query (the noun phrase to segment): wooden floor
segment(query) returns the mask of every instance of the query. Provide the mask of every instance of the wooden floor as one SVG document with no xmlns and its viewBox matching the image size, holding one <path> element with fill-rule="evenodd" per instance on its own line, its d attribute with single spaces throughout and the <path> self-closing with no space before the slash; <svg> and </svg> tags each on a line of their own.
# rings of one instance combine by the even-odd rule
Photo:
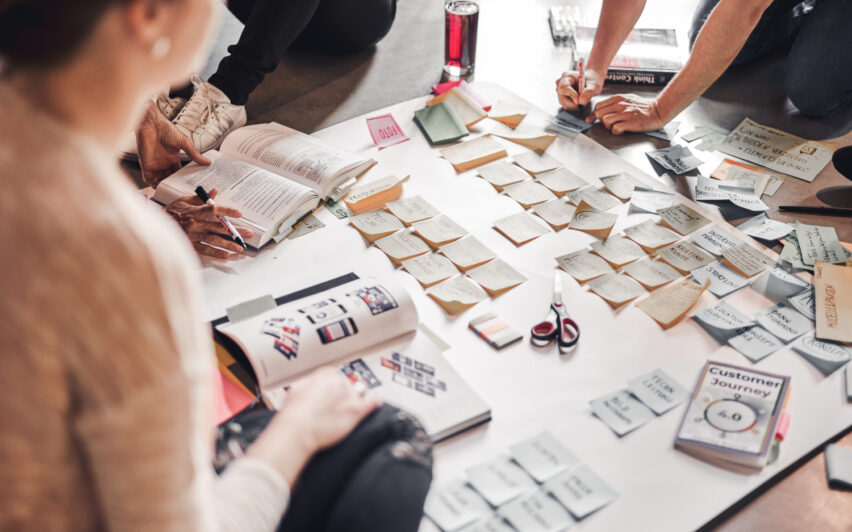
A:
<svg viewBox="0 0 852 532">
<path fill-rule="evenodd" d="M 427 94 L 431 85 L 440 79 L 443 50 L 443 11 L 438 0 L 399 0 L 396 25 L 375 50 L 344 57 L 327 57 L 309 53 L 289 54 L 253 95 L 247 108 L 250 122 L 277 121 L 309 132 L 396 102 Z M 553 81 L 569 66 L 564 51 L 552 47 L 546 18 L 548 5 L 568 3 L 583 5 L 593 25 L 599 3 L 593 0 L 482 0 L 475 80 L 497 82 L 543 108 L 557 110 Z M 783 95 L 784 57 L 778 57 L 729 73 L 704 96 L 681 115 L 683 133 L 699 123 L 721 130 L 731 130 L 745 115 L 765 124 L 810 138 L 829 139 L 840 145 L 852 145 L 852 110 L 819 122 L 799 115 Z M 722 522 L 720 530 L 852 530 L 852 493 L 828 490 L 822 453 Z M 830 165 L 810 184 L 789 177 L 774 198 L 766 198 L 771 219 L 793 220 L 776 211 L 777 205 L 786 203 L 819 204 L 814 195 L 821 188 L 846 182 Z M 647 27 L 678 27 L 680 41 L 685 42 L 685 34 L 696 0 L 649 0 L 641 24 Z M 643 153 L 666 144 L 637 134 L 614 137 L 597 125 L 588 134 L 651 175 L 656 175 Z M 852 242 L 852 220 L 800 215 L 802 222 L 835 226 L 844 241 Z M 220 50 L 237 36 L 240 28 L 228 20 L 221 31 Z M 706 176 L 722 156 L 694 152 L 708 163 L 700 169 Z M 662 179 L 683 192 L 683 182 Z M 852 447 L 852 435 L 847 435 L 841 443 Z M 796 419 L 792 420 L 791 430 L 796 430 Z"/>
</svg>

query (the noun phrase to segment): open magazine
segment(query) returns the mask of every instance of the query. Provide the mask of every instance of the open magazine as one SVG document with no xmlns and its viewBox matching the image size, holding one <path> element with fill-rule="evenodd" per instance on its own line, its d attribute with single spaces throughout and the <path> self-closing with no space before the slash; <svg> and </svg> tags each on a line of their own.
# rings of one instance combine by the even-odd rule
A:
<svg viewBox="0 0 852 532">
<path fill-rule="evenodd" d="M 158 186 L 152 199 L 166 205 L 183 196 L 194 195 L 195 188 L 200 185 L 209 191 L 216 187 L 219 191 L 217 204 L 239 209 L 243 214 L 242 218 L 233 220 L 234 225 L 252 230 L 254 236 L 246 240 L 248 244 L 259 248 L 272 239 L 279 240 L 287 235 L 295 224 L 319 205 L 322 200 L 329 198 L 336 201 L 346 193 L 357 177 L 377 163 L 373 159 L 363 160 L 345 151 L 328 145 L 310 136 L 276 123 L 269 123 L 243 127 L 233 131 L 226 138 L 219 149 L 203 154 L 213 162 L 210 166 L 190 164 L 164 180 Z"/>
<path fill-rule="evenodd" d="M 359 279 L 321 293 L 291 302 L 235 323 L 231 322 L 218 325 L 217 330 L 233 340 L 244 353 L 254 369 L 264 401 L 272 408 L 278 408 L 285 399 L 287 384 L 305 373 L 324 365 L 340 365 L 343 373 L 353 382 L 362 382 L 370 392 L 388 403 L 409 411 L 420 419 L 432 439 L 438 441 L 490 419 L 490 409 L 451 366 L 433 340 L 420 329 L 416 307 L 405 289 L 395 283 L 370 279 Z"/>
</svg>

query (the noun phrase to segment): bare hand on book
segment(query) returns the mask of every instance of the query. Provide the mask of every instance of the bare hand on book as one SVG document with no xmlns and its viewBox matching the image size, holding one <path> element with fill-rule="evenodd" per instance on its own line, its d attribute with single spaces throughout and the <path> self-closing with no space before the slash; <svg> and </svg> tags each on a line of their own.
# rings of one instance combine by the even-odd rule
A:
<svg viewBox="0 0 852 532">
<path fill-rule="evenodd" d="M 603 86 L 605 73 L 602 74 L 593 69 L 586 69 L 583 74 L 583 86 L 578 94 L 578 86 L 580 75 L 578 71 L 564 72 L 560 78 L 556 80 L 556 89 L 559 102 L 562 108 L 570 112 L 578 111 L 579 107 L 588 105 L 593 97 L 601 93 Z"/>
<path fill-rule="evenodd" d="M 197 252 L 204 255 L 225 259 L 245 251 L 242 246 L 230 239 L 227 228 L 214 217 L 221 216 L 232 218 L 239 218 L 243 215 L 239 210 L 219 205 L 204 205 L 197 196 L 186 196 L 172 202 L 165 210 L 179 223 L 188 236 Z M 244 239 L 252 237 L 252 231 L 244 228 L 236 228 Z M 208 195 L 213 199 L 219 192 L 214 188 Z"/>
<path fill-rule="evenodd" d="M 193 161 L 207 166 L 211 162 L 199 153 L 190 140 L 175 127 L 159 110 L 155 105 L 151 103 L 146 110 L 136 132 L 139 161 L 144 183 L 154 188 L 164 179 L 182 168 L 180 152 L 184 151 Z"/>
<path fill-rule="evenodd" d="M 593 112 L 586 117 L 587 121 L 591 122 L 597 119 L 616 136 L 626 132 L 642 132 L 660 129 L 664 124 L 657 101 L 653 99 L 649 100 L 630 94 L 624 94 L 610 97 L 597 103 Z"/>
</svg>

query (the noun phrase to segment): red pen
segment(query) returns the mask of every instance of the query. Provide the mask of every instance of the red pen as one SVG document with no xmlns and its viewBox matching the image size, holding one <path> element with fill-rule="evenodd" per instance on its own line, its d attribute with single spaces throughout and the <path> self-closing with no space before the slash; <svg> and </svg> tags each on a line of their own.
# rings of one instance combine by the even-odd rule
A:
<svg viewBox="0 0 852 532">
<path fill-rule="evenodd" d="M 579 103 L 582 92 L 584 85 L 584 68 L 583 66 L 584 62 L 582 58 L 578 61 L 578 71 L 579 75 L 578 84 L 578 106 L 581 117 L 585 114 L 583 105 Z"/>
</svg>

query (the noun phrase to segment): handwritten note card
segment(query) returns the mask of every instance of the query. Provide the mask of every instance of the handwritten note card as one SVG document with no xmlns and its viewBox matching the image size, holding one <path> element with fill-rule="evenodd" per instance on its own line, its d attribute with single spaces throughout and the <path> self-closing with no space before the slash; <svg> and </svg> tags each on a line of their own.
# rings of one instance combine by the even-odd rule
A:
<svg viewBox="0 0 852 532">
<path fill-rule="evenodd" d="M 452 483 L 430 491 L 426 499 L 423 512 L 443 530 L 448 531 L 455 531 L 491 513 L 490 509 L 486 501 L 465 482 L 461 481 L 456 481 Z"/>
<path fill-rule="evenodd" d="M 512 164 L 504 160 L 500 160 L 481 166 L 477 170 L 478 175 L 493 185 L 498 191 L 502 191 L 505 186 L 530 179 L 530 175 L 517 165 Z"/>
<path fill-rule="evenodd" d="M 717 257 L 722 255 L 725 251 L 744 242 L 725 229 L 716 224 L 692 237 L 691 241 Z"/>
<path fill-rule="evenodd" d="M 618 436 L 622 436 L 643 425 L 655 417 L 653 411 L 635 398 L 625 390 L 620 390 L 590 401 L 592 413 L 610 427 Z"/>
<path fill-rule="evenodd" d="M 792 308 L 781 304 L 779 304 L 759 312 L 756 317 L 756 322 L 766 330 L 785 343 L 789 343 L 796 338 L 802 335 L 813 327 L 813 322 Z"/>
<path fill-rule="evenodd" d="M 671 377 L 660 369 L 656 369 L 649 373 L 628 381 L 628 388 L 631 393 L 657 414 L 660 415 L 680 404 L 689 396 L 689 392 Z"/>
<path fill-rule="evenodd" d="M 460 313 L 475 305 L 481 301 L 487 299 L 487 295 L 481 287 L 469 279 L 463 276 L 457 276 L 427 289 L 426 294 L 441 306 L 448 314 L 452 315 Z"/>
<path fill-rule="evenodd" d="M 811 141 L 771 128 L 764 126 L 746 117 L 718 148 L 720 151 L 809 182 L 828 164 L 836 147 L 822 142 Z"/>
<path fill-rule="evenodd" d="M 520 246 L 529 242 L 549 232 L 546 227 L 526 212 L 520 212 L 497 220 L 493 222 L 493 228 L 510 240 L 515 246 Z"/>
<path fill-rule="evenodd" d="M 646 187 L 643 182 L 629 174 L 621 172 L 617 174 L 601 177 L 600 181 L 609 192 L 623 201 L 627 201 L 631 199 L 633 192 L 636 187 Z"/>
<path fill-rule="evenodd" d="M 524 470 L 504 456 L 501 456 L 465 470 L 469 482 L 492 506 L 500 506 L 528 491 L 532 491 L 535 487 L 535 482 L 528 476 Z"/>
<path fill-rule="evenodd" d="M 700 285 L 689 279 L 684 279 L 671 285 L 652 293 L 649 297 L 639 302 L 636 306 L 665 328 L 669 328 L 679 322 L 695 304 L 709 284 L 709 280 Z"/>
<path fill-rule="evenodd" d="M 551 492 L 571 513 L 576 519 L 582 519 L 616 499 L 617 493 L 586 465 L 581 465 L 575 469 L 561 474 L 545 483 L 544 488 Z"/>
<path fill-rule="evenodd" d="M 569 192 L 579 189 L 588 185 L 588 182 L 565 168 L 556 168 L 556 169 L 537 174 L 536 179 L 555 194 L 560 197 Z"/>
<path fill-rule="evenodd" d="M 468 271 L 468 276 L 479 284 L 492 296 L 498 295 L 521 284 L 528 279 L 505 262 L 499 258 Z"/>
<path fill-rule="evenodd" d="M 601 276 L 614 271 L 610 264 L 597 255 L 595 255 L 586 250 L 581 250 L 555 258 L 560 267 L 581 283 Z"/>
<path fill-rule="evenodd" d="M 680 241 L 662 248 L 657 251 L 659 257 L 683 273 L 703 267 L 715 261 L 714 257 L 696 246 L 686 241 Z"/>
<path fill-rule="evenodd" d="M 606 240 L 593 242 L 590 246 L 594 252 L 603 258 L 613 266 L 620 267 L 626 264 L 647 256 L 640 246 L 631 240 L 621 235 L 610 235 Z"/>
<path fill-rule="evenodd" d="M 589 288 L 613 307 L 616 308 L 636 298 L 645 293 L 644 288 L 634 280 L 622 274 L 610 273 L 592 280 L 588 284 Z"/>
<path fill-rule="evenodd" d="M 755 363 L 775 352 L 779 349 L 784 346 L 783 342 L 764 329 L 758 326 L 754 326 L 733 337 L 727 343 L 751 361 Z"/>
<path fill-rule="evenodd" d="M 677 204 L 664 208 L 660 209 L 656 212 L 661 218 L 663 224 L 683 235 L 691 233 L 709 224 L 710 220 L 688 206 L 681 204 Z"/>
<path fill-rule="evenodd" d="M 816 335 L 818 339 L 846 342 L 852 342 L 852 288 L 852 268 L 816 261 L 814 271 L 814 279 L 816 315 Z"/>
<path fill-rule="evenodd" d="M 438 215 L 440 212 L 419 195 L 390 202 L 386 203 L 386 208 L 395 216 L 407 225 Z"/>
<path fill-rule="evenodd" d="M 818 339 L 812 335 L 806 335 L 799 338 L 792 346 L 793 350 L 799 354 L 819 370 L 826 376 L 832 373 L 849 362 L 852 357 L 852 348 L 843 345 L 839 343 L 823 341 Z"/>
<path fill-rule="evenodd" d="M 693 279 L 702 284 L 709 279 L 710 282 L 708 291 L 721 298 L 726 296 L 749 285 L 749 280 L 733 271 L 722 263 L 717 262 L 708 265 L 704 268 L 693 270 L 691 273 Z"/>
<path fill-rule="evenodd" d="M 496 258 L 495 254 L 483 244 L 473 236 L 469 236 L 456 241 L 441 247 L 440 252 L 453 262 L 461 271 L 466 271 Z"/>
<path fill-rule="evenodd" d="M 637 281 L 648 290 L 652 290 L 681 277 L 681 274 L 671 266 L 663 262 L 648 258 L 628 264 L 622 271 Z"/>
<path fill-rule="evenodd" d="M 540 490 L 513 501 L 498 509 L 498 513 L 511 523 L 516 530 L 521 530 L 525 532 L 556 532 L 565 530 L 574 524 L 574 520 L 565 508 L 553 498 L 543 491 Z"/>
<path fill-rule="evenodd" d="M 629 238 L 647 250 L 655 250 L 675 242 L 679 239 L 678 235 L 669 229 L 653 222 L 651 219 L 646 221 L 629 227 L 624 229 L 624 234 Z"/>
<path fill-rule="evenodd" d="M 527 180 L 514 184 L 505 186 L 504 191 L 507 195 L 517 202 L 526 209 L 534 205 L 555 199 L 556 197 L 550 190 L 534 180 Z"/>
<path fill-rule="evenodd" d="M 532 206 L 532 211 L 546 222 L 555 230 L 561 230 L 569 225 L 576 211 L 575 207 L 560 199 L 557 199 L 542 203 Z"/>
<path fill-rule="evenodd" d="M 720 301 L 714 305 L 702 309 L 694 314 L 693 318 L 709 334 L 721 344 L 725 343 L 730 339 L 740 334 L 749 328 L 755 325 L 754 321 L 725 301 Z"/>
<path fill-rule="evenodd" d="M 548 432 L 543 432 L 535 436 L 522 441 L 511 446 L 510 450 L 514 459 L 538 482 L 542 482 L 576 465 L 578 460 L 564 445 Z"/>
<path fill-rule="evenodd" d="M 453 265 L 451 261 L 442 255 L 435 253 L 430 253 L 413 258 L 402 262 L 402 267 L 416 279 L 423 287 L 428 287 L 445 280 L 459 273 L 458 269 Z"/>
</svg>

